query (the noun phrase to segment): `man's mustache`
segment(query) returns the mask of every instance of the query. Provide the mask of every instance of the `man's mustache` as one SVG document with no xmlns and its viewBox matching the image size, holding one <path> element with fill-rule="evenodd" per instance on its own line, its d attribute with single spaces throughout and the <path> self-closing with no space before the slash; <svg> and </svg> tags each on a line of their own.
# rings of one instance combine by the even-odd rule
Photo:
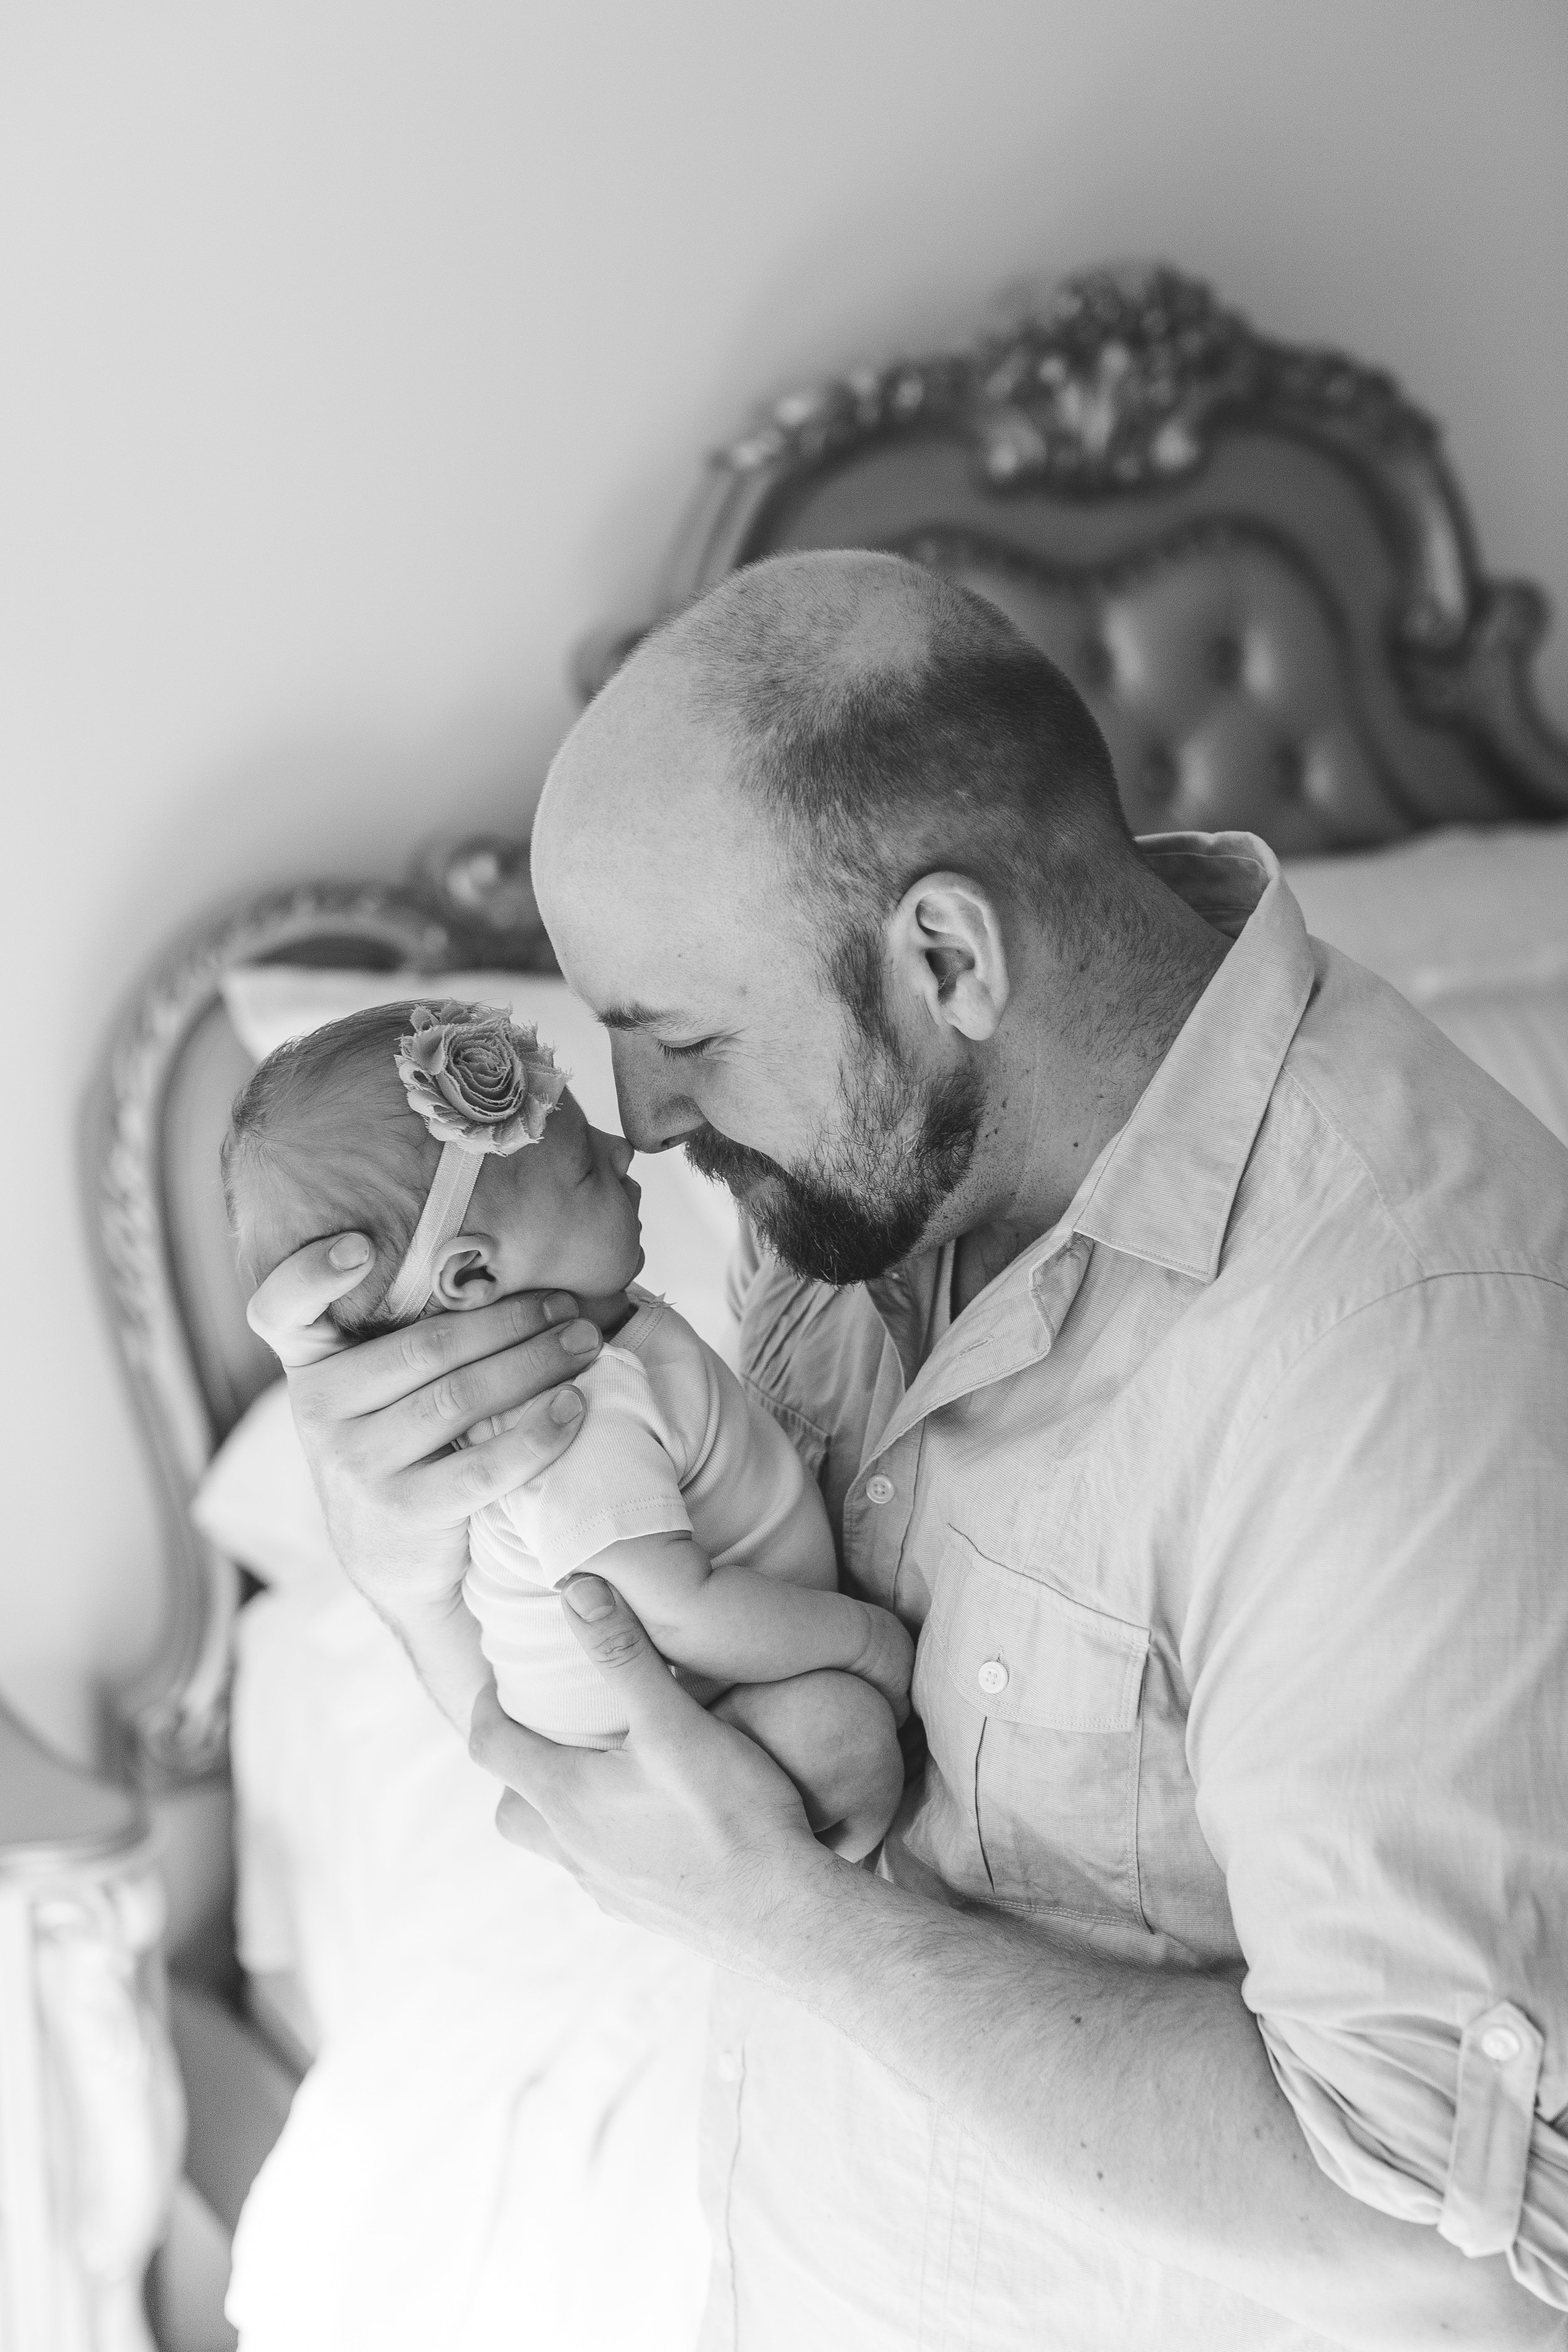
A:
<svg viewBox="0 0 1568 2352">
<path fill-rule="evenodd" d="M 725 1183 L 733 1192 L 767 1177 L 789 1183 L 788 1171 L 766 1155 L 732 1140 L 706 1124 L 685 1134 L 679 1140 L 690 1165 L 707 1179 Z"/>
</svg>

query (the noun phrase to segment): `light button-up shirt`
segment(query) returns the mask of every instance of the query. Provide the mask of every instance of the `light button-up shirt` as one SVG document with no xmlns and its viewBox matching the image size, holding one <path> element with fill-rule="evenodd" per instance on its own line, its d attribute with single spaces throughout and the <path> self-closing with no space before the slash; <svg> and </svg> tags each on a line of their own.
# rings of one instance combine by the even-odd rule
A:
<svg viewBox="0 0 1568 2352">
<path fill-rule="evenodd" d="M 742 1368 L 823 1482 L 848 1586 L 919 1630 L 914 1692 L 931 1757 L 888 1842 L 882 1867 L 898 1882 L 1003 1911 L 1071 1946 L 1150 1968 L 1234 1972 L 1315 2158 L 1348 2192 L 1481 2253 L 1500 2250 L 1537 2294 L 1568 2299 L 1568 1153 L 1382 982 L 1307 937 L 1297 905 L 1262 843 L 1237 834 L 1145 842 L 1154 870 L 1235 942 L 1133 1113 L 1061 1221 L 950 1322 L 951 1249 L 842 1292 L 756 1264 L 744 1287 Z M 720 1993 L 705 2166 L 717 2263 L 706 2352 L 1033 2352 L 1282 2351 L 1317 2339 L 1226 2291 L 1138 2259 L 1072 2222 L 926 2100 L 791 2002 L 729 1981 Z"/>
</svg>

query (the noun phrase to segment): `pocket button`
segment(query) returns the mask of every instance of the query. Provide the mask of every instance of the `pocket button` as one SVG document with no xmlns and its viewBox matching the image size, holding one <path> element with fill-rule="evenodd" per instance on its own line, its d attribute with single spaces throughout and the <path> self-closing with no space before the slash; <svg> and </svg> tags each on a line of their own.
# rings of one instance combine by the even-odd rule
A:
<svg viewBox="0 0 1568 2352">
<path fill-rule="evenodd" d="M 1007 1667 L 998 1657 L 982 1663 L 977 1673 L 977 1682 L 982 1692 L 992 1696 L 997 1696 L 1006 1688 L 1010 1678 Z"/>
</svg>

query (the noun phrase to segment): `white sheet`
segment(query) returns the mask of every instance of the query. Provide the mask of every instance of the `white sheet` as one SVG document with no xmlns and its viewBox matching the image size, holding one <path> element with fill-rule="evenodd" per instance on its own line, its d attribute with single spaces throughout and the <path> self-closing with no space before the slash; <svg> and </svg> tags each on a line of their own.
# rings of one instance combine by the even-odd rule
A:
<svg viewBox="0 0 1568 2352">
<path fill-rule="evenodd" d="M 1301 904 L 1309 929 L 1388 979 L 1464 1051 L 1568 1144 L 1568 824 L 1489 828 L 1447 828 L 1364 855 L 1287 862 L 1285 875 Z"/>
<path fill-rule="evenodd" d="M 247 2202 L 237 2239 L 228 2310 L 250 2352 L 685 2352 L 695 2339 L 709 2259 L 696 2200 L 696 2115 L 709 1972 L 674 1947 L 605 1919 L 561 1872 L 501 1843 L 491 1824 L 496 1792 L 426 1699 L 395 1643 L 353 1593 L 342 1586 L 266 1593 L 243 1612 L 233 1746 L 240 1823 L 242 1957 L 251 1968 L 297 1967 L 322 2031 L 322 2052 Z"/>
</svg>

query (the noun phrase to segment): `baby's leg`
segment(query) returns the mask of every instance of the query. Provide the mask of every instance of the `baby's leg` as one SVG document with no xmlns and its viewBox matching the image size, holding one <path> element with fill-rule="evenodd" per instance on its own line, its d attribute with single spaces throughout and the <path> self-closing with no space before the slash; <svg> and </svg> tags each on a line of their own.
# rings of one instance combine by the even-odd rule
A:
<svg viewBox="0 0 1568 2352">
<path fill-rule="evenodd" d="M 781 1766 L 800 1791 L 812 1830 L 845 1859 L 857 1862 L 876 1848 L 890 1823 L 901 1796 L 904 1775 L 903 1759 L 890 1708 L 879 1692 L 856 1675 L 835 1670 L 818 1670 L 779 1682 L 735 1686 L 714 1703 L 711 1712 L 746 1733 Z"/>
</svg>

